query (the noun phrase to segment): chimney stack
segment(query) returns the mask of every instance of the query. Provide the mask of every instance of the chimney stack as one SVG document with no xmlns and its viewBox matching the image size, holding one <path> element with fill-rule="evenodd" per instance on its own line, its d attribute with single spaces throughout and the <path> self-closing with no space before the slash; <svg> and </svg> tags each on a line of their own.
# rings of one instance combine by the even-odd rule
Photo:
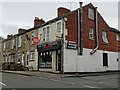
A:
<svg viewBox="0 0 120 90">
<path fill-rule="evenodd" d="M 34 23 L 34 27 L 38 27 L 42 25 L 42 24 L 46 22 L 41 18 L 40 20 L 38 17 L 35 17 Z"/>
<path fill-rule="evenodd" d="M 66 14 L 70 12 L 70 10 L 66 8 L 62 7 L 59 7 L 57 10 L 57 15 L 58 17 Z"/>
<path fill-rule="evenodd" d="M 18 34 L 24 33 L 26 30 L 27 29 L 19 28 L 18 30 Z"/>
</svg>

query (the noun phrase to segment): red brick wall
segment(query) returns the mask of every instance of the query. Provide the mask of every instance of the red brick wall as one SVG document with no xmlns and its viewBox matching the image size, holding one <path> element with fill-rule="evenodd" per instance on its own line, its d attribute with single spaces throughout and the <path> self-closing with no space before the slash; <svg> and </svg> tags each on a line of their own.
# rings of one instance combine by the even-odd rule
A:
<svg viewBox="0 0 120 90">
<path fill-rule="evenodd" d="M 116 37 L 116 33 L 112 32 L 110 29 L 110 28 L 98 12 L 98 34 L 99 46 L 98 50 L 111 51 L 117 51 L 117 44 Z M 95 38 L 94 40 L 89 39 L 89 28 L 93 28 L 94 30 L 94 34 L 95 32 L 96 27 L 95 24 L 95 17 L 96 17 L 94 14 L 94 20 L 90 20 L 88 17 L 88 8 L 90 7 L 95 9 L 92 4 L 88 4 L 90 5 L 86 5 L 83 9 L 83 48 L 94 49 L 96 46 L 96 42 Z M 77 21 L 78 17 L 77 19 L 78 15 L 77 10 L 71 13 L 71 14 L 67 16 L 66 28 L 68 29 L 68 35 L 66 36 L 66 40 L 70 41 L 74 41 L 77 42 L 77 38 L 78 36 L 77 37 L 78 27 L 78 19 Z M 106 30 L 109 43 L 108 44 L 104 44 L 102 41 L 102 30 Z M 95 35 L 94 37 L 97 35 L 93 34 Z"/>
</svg>

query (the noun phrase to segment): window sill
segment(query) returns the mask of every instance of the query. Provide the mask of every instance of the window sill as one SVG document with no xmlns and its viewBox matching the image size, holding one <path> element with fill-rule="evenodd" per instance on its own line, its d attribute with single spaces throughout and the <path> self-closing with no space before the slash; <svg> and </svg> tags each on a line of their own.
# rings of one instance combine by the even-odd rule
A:
<svg viewBox="0 0 120 90">
<path fill-rule="evenodd" d="M 94 41 L 96 39 L 92 39 L 90 38 L 88 39 Z"/>
<path fill-rule="evenodd" d="M 103 45 L 108 45 L 110 43 L 102 42 Z"/>
<path fill-rule="evenodd" d="M 35 61 L 35 59 L 31 59 L 28 61 Z"/>
</svg>

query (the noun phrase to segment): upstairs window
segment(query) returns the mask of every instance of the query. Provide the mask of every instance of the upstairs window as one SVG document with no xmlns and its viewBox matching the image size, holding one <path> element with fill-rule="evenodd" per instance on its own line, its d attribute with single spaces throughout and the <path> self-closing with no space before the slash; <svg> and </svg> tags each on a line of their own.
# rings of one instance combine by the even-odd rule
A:
<svg viewBox="0 0 120 90">
<path fill-rule="evenodd" d="M 116 40 L 119 41 L 120 41 L 120 35 L 117 34 L 116 36 Z"/>
<path fill-rule="evenodd" d="M 19 36 L 18 39 L 18 47 L 21 47 L 21 36 Z"/>
<path fill-rule="evenodd" d="M 94 9 L 90 8 L 88 10 L 88 18 L 94 20 Z"/>
<path fill-rule="evenodd" d="M 62 26 L 61 23 L 62 22 L 57 22 L 57 33 L 61 33 L 62 29 L 62 27 L 60 26 Z"/>
<path fill-rule="evenodd" d="M 13 49 L 15 45 L 15 42 L 13 38 L 12 42 L 11 49 Z"/>
<path fill-rule="evenodd" d="M 3 49 L 4 51 L 6 47 L 6 43 L 4 41 L 3 45 Z"/>
<path fill-rule="evenodd" d="M 50 26 L 48 26 L 47 29 L 47 41 L 49 41 L 50 37 Z"/>
<path fill-rule="evenodd" d="M 107 43 L 108 43 L 107 32 L 106 31 L 102 31 L 102 42 Z"/>
<path fill-rule="evenodd" d="M 94 39 L 94 29 L 93 28 L 89 28 L 89 39 Z"/>
<path fill-rule="evenodd" d="M 31 32 L 31 44 L 33 44 L 33 39 L 35 36 L 34 32 Z"/>
<path fill-rule="evenodd" d="M 46 39 L 46 28 L 43 28 L 43 41 L 47 40 Z"/>
</svg>

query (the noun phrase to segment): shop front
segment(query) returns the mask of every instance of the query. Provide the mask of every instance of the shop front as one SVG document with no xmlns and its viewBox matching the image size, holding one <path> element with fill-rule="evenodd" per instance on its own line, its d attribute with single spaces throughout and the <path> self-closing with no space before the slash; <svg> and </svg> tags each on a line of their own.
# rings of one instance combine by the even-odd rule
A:
<svg viewBox="0 0 120 90">
<path fill-rule="evenodd" d="M 38 56 L 38 70 L 44 70 L 57 71 L 61 71 L 61 41 L 59 40 L 57 41 L 55 41 L 47 43 L 42 44 L 37 46 Z"/>
</svg>

